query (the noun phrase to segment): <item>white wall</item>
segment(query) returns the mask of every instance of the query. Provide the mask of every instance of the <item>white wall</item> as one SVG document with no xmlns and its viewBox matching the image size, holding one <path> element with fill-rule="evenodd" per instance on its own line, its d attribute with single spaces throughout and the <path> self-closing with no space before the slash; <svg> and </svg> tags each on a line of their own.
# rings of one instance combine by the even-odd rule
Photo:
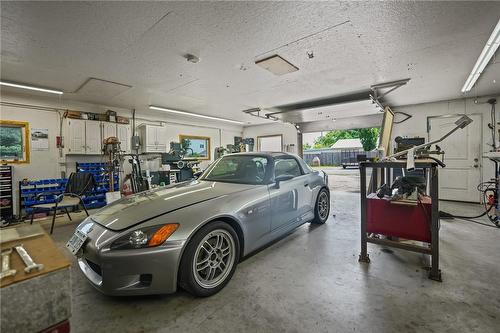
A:
<svg viewBox="0 0 500 333">
<path fill-rule="evenodd" d="M 243 131 L 243 138 L 254 138 L 256 147 L 257 145 L 257 136 L 279 135 L 283 135 L 283 144 L 284 146 L 283 151 L 288 146 L 290 148 L 289 152 L 296 154 L 298 153 L 297 148 L 298 144 L 297 139 L 297 131 L 293 125 L 276 122 L 273 122 L 269 124 L 258 125 L 245 127 Z"/>
<path fill-rule="evenodd" d="M 394 107 L 392 111 L 400 111 L 412 115 L 413 117 L 401 124 L 394 124 L 392 136 L 392 144 L 396 136 L 419 136 L 428 139 L 427 126 L 427 117 L 434 116 L 461 114 L 482 114 L 482 152 L 480 152 L 480 156 L 491 150 L 491 132 L 488 127 L 490 120 L 490 115 L 491 105 L 485 102 L 489 99 L 484 97 L 478 99 L 478 104 L 474 103 L 474 99 L 472 98 L 438 102 L 398 107 Z M 482 180 L 484 181 L 494 177 L 494 166 L 491 161 L 483 157 L 482 160 Z M 500 102 L 500 95 L 496 99 Z M 452 136 L 447 140 L 454 140 Z M 453 135 L 460 135 L 458 132 Z M 481 133 L 476 134 L 481 136 Z"/>
<path fill-rule="evenodd" d="M 68 175 L 75 170 L 75 162 L 102 162 L 102 156 L 96 155 L 60 155 L 60 151 L 56 146 L 55 137 L 60 135 L 60 118 L 64 109 L 101 113 L 109 109 L 115 110 L 121 116 L 132 117 L 132 111 L 127 109 L 113 107 L 45 97 L 20 94 L 1 94 L 0 119 L 5 120 L 28 121 L 31 128 L 49 128 L 49 151 L 30 151 L 30 164 L 14 164 L 14 201 L 16 205 L 15 213 L 17 214 L 18 196 L 18 187 L 19 181 L 25 178 L 32 179 L 61 178 L 63 171 Z M 242 136 L 243 130 L 242 126 L 206 120 L 201 122 L 191 117 L 180 117 L 167 113 L 152 111 L 144 108 L 136 110 L 136 127 L 143 123 L 159 125 L 167 127 L 167 148 L 171 141 L 179 141 L 179 134 L 189 135 L 206 136 L 211 138 L 211 155 L 213 161 L 214 147 L 223 145 L 232 144 L 235 136 Z M 145 166 L 155 172 L 159 166 L 159 160 L 150 163 L 146 161 Z M 56 108 L 62 111 L 33 109 L 27 105 L 45 108 Z M 130 172 L 129 162 L 123 162 L 124 173 Z M 211 161 L 203 161 L 201 166 L 206 167 Z M 11 103 L 16 105 L 6 105 Z"/>
</svg>

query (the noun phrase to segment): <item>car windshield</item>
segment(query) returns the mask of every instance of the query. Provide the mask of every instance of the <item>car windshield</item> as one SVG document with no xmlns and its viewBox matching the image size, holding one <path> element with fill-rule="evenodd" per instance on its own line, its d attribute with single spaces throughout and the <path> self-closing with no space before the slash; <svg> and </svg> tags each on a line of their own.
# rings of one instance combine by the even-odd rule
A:
<svg viewBox="0 0 500 333">
<path fill-rule="evenodd" d="M 202 178 L 203 180 L 235 183 L 248 184 L 261 184 L 265 182 L 268 162 L 267 158 L 261 156 L 242 155 L 238 156 L 230 156 L 224 157 L 217 161 L 212 167 L 208 169 L 206 173 Z"/>
</svg>

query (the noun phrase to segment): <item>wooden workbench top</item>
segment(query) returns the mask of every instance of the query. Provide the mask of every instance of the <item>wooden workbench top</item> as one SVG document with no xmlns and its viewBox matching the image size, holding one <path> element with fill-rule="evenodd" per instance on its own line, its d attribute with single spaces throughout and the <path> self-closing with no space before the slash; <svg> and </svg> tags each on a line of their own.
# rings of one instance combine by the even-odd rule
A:
<svg viewBox="0 0 500 333">
<path fill-rule="evenodd" d="M 62 269 L 70 266 L 70 262 L 58 248 L 51 238 L 43 231 L 43 234 L 29 238 L 16 240 L 13 240 L 0 244 L 2 252 L 8 248 L 12 248 L 12 252 L 10 256 L 10 268 L 17 270 L 15 275 L 1 279 L 0 284 L 0 288 L 38 276 L 44 275 L 54 271 Z M 15 251 L 14 246 L 20 245 L 22 244 L 35 263 L 44 265 L 43 269 L 39 271 L 35 270 L 28 274 L 24 270 L 25 266 L 19 254 Z"/>
</svg>

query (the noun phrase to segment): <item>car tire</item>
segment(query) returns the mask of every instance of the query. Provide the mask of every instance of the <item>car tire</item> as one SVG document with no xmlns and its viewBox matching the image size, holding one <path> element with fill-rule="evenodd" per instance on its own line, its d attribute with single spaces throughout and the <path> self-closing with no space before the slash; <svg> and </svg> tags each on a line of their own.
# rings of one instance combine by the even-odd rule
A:
<svg viewBox="0 0 500 333">
<path fill-rule="evenodd" d="M 319 192 L 317 198 L 314 209 L 314 218 L 311 222 L 315 224 L 324 224 L 328 220 L 330 209 L 330 197 L 329 192 L 326 188 L 322 188 Z"/>
<path fill-rule="evenodd" d="M 240 246 L 238 236 L 232 227 L 226 223 L 221 221 L 217 221 L 203 226 L 191 239 L 187 245 L 181 260 L 179 271 L 179 284 L 181 288 L 198 297 L 205 297 L 210 296 L 220 291 L 229 282 L 233 275 L 240 257 Z"/>
</svg>

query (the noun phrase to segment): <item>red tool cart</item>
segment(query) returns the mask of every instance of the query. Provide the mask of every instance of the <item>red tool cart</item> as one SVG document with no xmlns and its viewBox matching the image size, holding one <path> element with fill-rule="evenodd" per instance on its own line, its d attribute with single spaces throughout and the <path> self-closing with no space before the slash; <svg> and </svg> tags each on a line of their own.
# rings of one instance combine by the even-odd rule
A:
<svg viewBox="0 0 500 333">
<path fill-rule="evenodd" d="M 432 160 L 415 160 L 415 168 L 424 172 L 427 183 L 426 197 L 419 201 L 404 200 L 400 201 L 392 201 L 378 198 L 374 192 L 384 183 L 391 184 L 394 177 L 394 170 L 405 170 L 406 160 L 371 162 L 360 162 L 361 209 L 361 252 L 358 260 L 369 264 L 370 260 L 367 251 L 367 242 L 431 255 L 431 268 L 429 272 L 429 278 L 438 281 L 442 281 L 439 266 L 439 213 L 438 190 L 438 164 Z M 394 238 L 401 238 L 421 242 L 423 244 L 410 244 L 394 240 Z M 368 185 L 366 173 L 367 168 L 372 168 L 372 176 Z"/>
</svg>

